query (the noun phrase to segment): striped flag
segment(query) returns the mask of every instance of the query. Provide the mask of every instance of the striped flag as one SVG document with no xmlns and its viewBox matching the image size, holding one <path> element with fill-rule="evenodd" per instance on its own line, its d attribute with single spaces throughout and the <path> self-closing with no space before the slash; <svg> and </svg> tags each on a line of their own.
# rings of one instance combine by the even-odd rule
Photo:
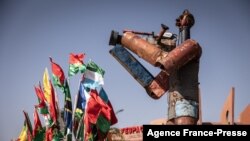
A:
<svg viewBox="0 0 250 141">
<path fill-rule="evenodd" d="M 83 84 L 81 83 L 80 83 L 78 92 L 76 100 L 76 105 L 75 109 L 74 116 L 73 132 L 77 140 L 82 141 L 84 139 L 83 134 L 83 130 L 84 126 L 83 121 L 85 111 L 86 99 L 85 95 L 86 91 L 84 88 Z"/>
<path fill-rule="evenodd" d="M 52 119 L 55 125 L 58 122 L 56 122 L 57 120 L 57 114 L 58 114 L 56 106 L 57 106 L 55 92 L 52 84 L 49 78 L 48 70 L 46 67 L 45 70 L 43 77 L 43 83 L 44 95 L 49 107 L 49 112 Z"/>
<path fill-rule="evenodd" d="M 84 63 L 83 62 L 85 55 L 86 54 L 76 54 L 70 53 L 69 62 L 69 67 L 68 76 L 71 77 L 69 76 L 74 76 L 76 74 L 80 71 L 82 74 L 86 69 L 86 67 Z"/>
<path fill-rule="evenodd" d="M 45 125 L 48 127 L 52 125 L 53 122 L 49 114 L 49 112 L 48 107 L 46 103 L 46 99 L 44 95 L 44 92 L 42 90 L 41 85 L 39 82 L 39 87 L 34 86 L 36 94 L 37 95 L 39 104 L 34 106 L 38 109 L 39 113 L 43 115 L 45 121 Z"/>
<path fill-rule="evenodd" d="M 86 72 L 85 70 L 84 77 L 84 83 L 83 81 L 84 87 L 87 87 L 91 89 L 95 89 L 100 86 L 103 86 L 104 84 L 104 75 L 105 71 L 92 61 L 90 61 L 87 65 Z"/>
<path fill-rule="evenodd" d="M 71 137 L 72 139 L 72 104 L 70 91 L 68 83 L 68 81 L 65 82 L 64 91 L 65 96 L 64 99 L 64 114 L 65 130 L 64 135 L 66 135 L 68 139 L 67 139 L 68 141 Z"/>
</svg>

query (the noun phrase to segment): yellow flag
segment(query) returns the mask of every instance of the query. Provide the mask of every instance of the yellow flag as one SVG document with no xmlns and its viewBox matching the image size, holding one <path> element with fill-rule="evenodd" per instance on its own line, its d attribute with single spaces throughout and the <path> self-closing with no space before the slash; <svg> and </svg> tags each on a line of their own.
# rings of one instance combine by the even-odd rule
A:
<svg viewBox="0 0 250 141">
<path fill-rule="evenodd" d="M 27 141 L 28 139 L 27 134 L 27 130 L 28 130 L 26 122 L 25 122 L 21 132 L 18 138 L 18 141 Z"/>
<path fill-rule="evenodd" d="M 50 103 L 51 91 L 51 86 L 49 81 L 49 77 L 48 70 L 46 67 L 45 69 L 43 77 L 43 81 L 44 93 L 45 98 L 48 103 Z"/>
</svg>

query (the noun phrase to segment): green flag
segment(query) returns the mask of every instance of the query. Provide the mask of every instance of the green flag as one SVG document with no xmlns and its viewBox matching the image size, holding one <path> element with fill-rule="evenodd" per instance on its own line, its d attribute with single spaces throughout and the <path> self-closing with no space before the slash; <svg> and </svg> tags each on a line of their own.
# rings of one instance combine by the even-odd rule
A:
<svg viewBox="0 0 250 141">
<path fill-rule="evenodd" d="M 74 76 L 76 74 L 80 71 L 81 73 L 85 72 L 86 68 L 85 63 L 84 65 L 83 60 L 85 56 L 85 54 L 76 54 L 70 53 L 69 62 L 69 67 L 68 76 Z"/>
</svg>

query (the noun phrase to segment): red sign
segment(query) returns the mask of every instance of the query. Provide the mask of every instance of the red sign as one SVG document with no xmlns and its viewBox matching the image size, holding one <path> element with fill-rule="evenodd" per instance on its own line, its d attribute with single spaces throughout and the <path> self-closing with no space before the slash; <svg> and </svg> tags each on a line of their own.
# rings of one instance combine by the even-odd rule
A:
<svg viewBox="0 0 250 141">
<path fill-rule="evenodd" d="M 143 132 L 143 126 L 133 126 L 135 127 L 131 127 L 121 128 L 120 130 L 122 135 L 123 134 L 128 134 L 141 133 Z"/>
</svg>

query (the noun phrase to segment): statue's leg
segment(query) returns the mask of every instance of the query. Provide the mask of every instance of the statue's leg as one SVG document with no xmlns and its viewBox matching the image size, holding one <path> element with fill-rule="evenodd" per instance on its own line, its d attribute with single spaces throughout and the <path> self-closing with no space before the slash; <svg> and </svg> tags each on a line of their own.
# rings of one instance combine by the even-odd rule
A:
<svg viewBox="0 0 250 141">
<path fill-rule="evenodd" d="M 176 91 L 172 92 L 170 92 L 168 98 L 168 123 L 173 123 L 177 125 L 194 125 L 197 123 L 198 119 L 198 107 L 199 109 L 198 102 L 197 102 L 193 100 L 189 100 L 185 99 Z"/>
<path fill-rule="evenodd" d="M 180 125 L 195 125 L 197 123 L 198 119 L 198 111 L 199 111 L 198 109 L 199 107 L 197 102 L 192 100 L 182 99 L 178 100 L 177 100 L 175 104 L 175 111 L 176 113 L 175 124 Z"/>
</svg>

